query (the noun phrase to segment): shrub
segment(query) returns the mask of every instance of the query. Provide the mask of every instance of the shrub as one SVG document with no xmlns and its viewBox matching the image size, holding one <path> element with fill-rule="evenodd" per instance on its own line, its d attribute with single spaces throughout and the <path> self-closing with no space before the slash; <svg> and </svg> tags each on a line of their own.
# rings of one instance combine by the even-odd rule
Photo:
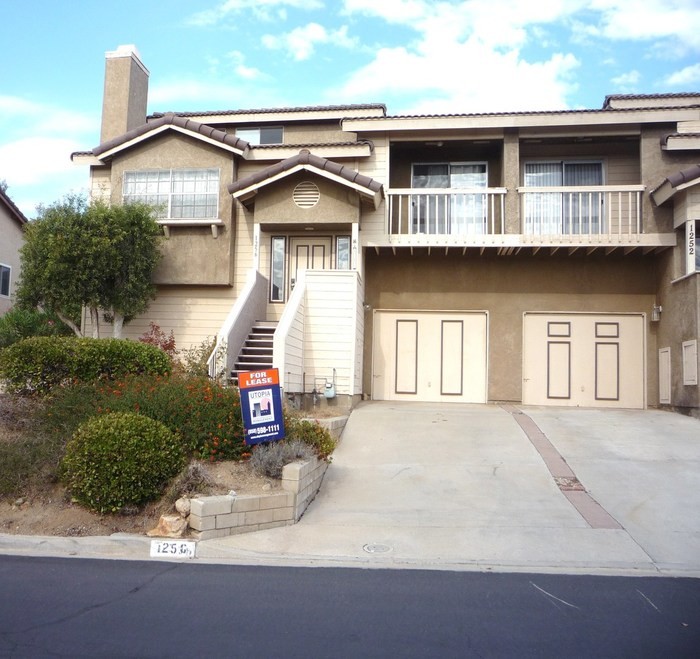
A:
<svg viewBox="0 0 700 659">
<path fill-rule="evenodd" d="M 72 332 L 57 316 L 34 309 L 25 309 L 14 307 L 0 318 L 0 348 L 6 347 L 26 338 L 34 336 L 57 336 L 61 335 L 70 336 Z"/>
<path fill-rule="evenodd" d="M 288 440 L 297 440 L 305 443 L 312 447 L 318 457 L 327 460 L 335 449 L 337 444 L 330 432 L 317 421 L 313 421 L 306 419 L 301 419 L 286 412 L 284 421 L 285 425 L 285 433 Z"/>
<path fill-rule="evenodd" d="M 200 344 L 181 350 L 181 367 L 185 375 L 192 377 L 207 377 L 209 372 L 207 362 L 216 345 L 216 338 L 206 338 Z"/>
<path fill-rule="evenodd" d="M 292 441 L 281 440 L 274 442 L 254 446 L 251 457 L 251 465 L 254 471 L 260 475 L 277 479 L 281 479 L 283 467 L 288 464 L 297 460 L 310 460 L 315 454 L 313 448 L 307 444 L 298 440 Z"/>
<path fill-rule="evenodd" d="M 158 324 L 151 321 L 149 325 L 149 329 L 138 339 L 140 342 L 160 348 L 174 361 L 178 353 L 175 342 L 174 332 L 171 330 L 169 335 L 165 334 Z"/>
<path fill-rule="evenodd" d="M 176 376 L 156 376 L 142 375 L 127 377 L 116 381 L 100 382 L 90 385 L 77 385 L 55 391 L 50 400 L 44 420 L 46 428 L 65 437 L 74 431 L 78 424 L 93 414 L 102 414 L 116 411 L 136 412 L 162 422 L 172 431 L 180 435 L 184 448 L 190 453 L 208 461 L 240 459 L 248 449 L 245 443 L 238 392 L 205 378 L 191 378 Z"/>
<path fill-rule="evenodd" d="M 56 386 L 70 382 L 88 382 L 103 378 L 114 378 L 136 373 L 166 374 L 171 371 L 171 361 L 163 351 L 153 346 L 124 339 L 102 339 L 59 337 L 33 337 L 18 342 L 0 352 L 0 379 L 5 379 L 9 391 L 23 393 L 46 393 Z"/>
<path fill-rule="evenodd" d="M 74 497 L 81 503 L 98 513 L 115 512 L 128 505 L 137 505 L 157 497 L 163 490 L 168 480 L 177 474 L 183 466 L 184 456 L 179 438 L 160 422 L 135 413 L 112 413 L 91 418 L 80 426 L 66 447 L 66 452 L 61 465 L 63 479 Z"/>
</svg>

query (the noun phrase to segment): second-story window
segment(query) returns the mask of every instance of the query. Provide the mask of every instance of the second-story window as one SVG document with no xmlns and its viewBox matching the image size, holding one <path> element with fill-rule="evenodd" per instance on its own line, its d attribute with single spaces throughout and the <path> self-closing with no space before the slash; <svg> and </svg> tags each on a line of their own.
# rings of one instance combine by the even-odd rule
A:
<svg viewBox="0 0 700 659">
<path fill-rule="evenodd" d="M 9 297 L 10 293 L 11 270 L 10 266 L 0 264 L 0 296 L 5 297 Z"/>
<path fill-rule="evenodd" d="M 219 169 L 181 169 L 167 170 L 128 171 L 124 173 L 123 188 L 123 203 L 140 202 L 149 204 L 158 208 L 158 216 L 162 219 L 212 219 L 218 217 Z"/>
<path fill-rule="evenodd" d="M 266 126 L 264 127 L 259 127 L 237 128 L 235 133 L 237 137 L 246 141 L 252 145 L 281 144 L 283 141 L 283 126 Z"/>
</svg>

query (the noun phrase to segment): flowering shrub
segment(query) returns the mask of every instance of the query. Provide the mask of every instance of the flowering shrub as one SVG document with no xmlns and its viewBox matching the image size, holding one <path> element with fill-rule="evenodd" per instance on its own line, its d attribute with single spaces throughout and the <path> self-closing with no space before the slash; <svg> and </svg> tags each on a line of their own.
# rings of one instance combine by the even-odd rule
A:
<svg viewBox="0 0 700 659">
<path fill-rule="evenodd" d="M 151 321 L 149 325 L 149 329 L 137 340 L 140 342 L 157 347 L 164 351 L 173 361 L 178 353 L 175 342 L 174 332 L 172 329 L 169 335 L 166 335 L 159 325 Z"/>
<path fill-rule="evenodd" d="M 211 461 L 241 459 L 249 448 L 245 445 L 238 390 L 226 388 L 207 378 L 194 378 L 175 376 L 128 376 L 119 380 L 100 382 L 90 386 L 83 385 L 57 392 L 50 402 L 46 423 L 55 432 L 70 434 L 80 422 L 93 415 L 114 412 L 135 412 L 161 422 L 173 432 L 179 435 L 187 453 Z"/>
</svg>

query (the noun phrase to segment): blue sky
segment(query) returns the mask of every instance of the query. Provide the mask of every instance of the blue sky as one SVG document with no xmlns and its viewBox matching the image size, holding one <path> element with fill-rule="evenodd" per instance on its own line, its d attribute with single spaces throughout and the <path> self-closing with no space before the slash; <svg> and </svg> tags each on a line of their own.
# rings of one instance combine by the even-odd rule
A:
<svg viewBox="0 0 700 659">
<path fill-rule="evenodd" d="M 700 3 L 696 0 L 303 0 L 170 0 L 166 2 L 74 0 L 1 0 L 3 37 L 0 43 L 0 178 L 8 183 L 8 194 L 29 217 L 35 217 L 36 204 L 50 204 L 69 192 L 86 188 L 87 170 L 70 164 L 71 151 L 90 149 L 98 144 L 105 54 L 123 44 L 135 44 L 150 72 L 149 111 L 210 110 L 383 101 L 391 114 L 412 113 L 480 112 L 601 107 L 606 94 L 700 91 Z"/>
</svg>

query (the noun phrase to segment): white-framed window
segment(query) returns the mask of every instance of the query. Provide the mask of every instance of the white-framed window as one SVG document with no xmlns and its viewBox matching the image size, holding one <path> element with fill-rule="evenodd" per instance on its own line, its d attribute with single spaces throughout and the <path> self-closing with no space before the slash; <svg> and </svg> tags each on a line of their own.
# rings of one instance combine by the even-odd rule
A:
<svg viewBox="0 0 700 659">
<path fill-rule="evenodd" d="M 236 136 L 252 145 L 256 145 L 279 144 L 283 143 L 283 126 L 265 126 L 263 127 L 257 127 L 237 128 L 235 132 Z"/>
<path fill-rule="evenodd" d="M 694 272 L 700 272 L 700 253 L 697 247 L 697 237 L 700 226 L 700 220 L 690 220 L 686 222 L 686 248 L 685 252 L 686 256 L 686 265 L 685 274 L 690 274 Z"/>
<path fill-rule="evenodd" d="M 526 193 L 524 232 L 530 235 L 569 234 L 593 234 L 603 231 L 604 215 L 602 211 L 603 193 L 588 191 L 554 191 Z M 599 186 L 604 184 L 603 163 L 599 161 L 541 161 L 525 163 L 523 184 L 525 188 L 580 187 Z"/>
<path fill-rule="evenodd" d="M 11 272 L 11 266 L 0 264 L 0 297 L 10 297 Z"/>
<path fill-rule="evenodd" d="M 271 240 L 270 284 L 270 302 L 284 302 L 285 284 L 286 236 L 273 236 Z"/>
<path fill-rule="evenodd" d="M 128 171 L 124 172 L 123 187 L 123 203 L 138 202 L 147 203 L 158 208 L 158 217 L 162 219 L 218 219 L 219 169 L 175 169 Z"/>
<path fill-rule="evenodd" d="M 412 168 L 412 189 L 426 189 L 426 193 L 413 195 L 411 209 L 414 233 L 459 234 L 482 234 L 486 232 L 486 194 L 477 192 L 458 192 L 458 189 L 487 188 L 488 175 L 486 162 L 452 162 L 448 163 L 413 163 Z M 455 189 L 455 192 L 434 192 L 439 189 Z"/>
<path fill-rule="evenodd" d="M 697 340 L 690 340 L 682 343 L 682 359 L 683 381 L 684 385 L 698 385 L 698 363 Z"/>
<path fill-rule="evenodd" d="M 351 255 L 350 251 L 351 241 L 350 236 L 336 236 L 336 269 L 341 270 L 349 270 L 351 266 Z"/>
</svg>

